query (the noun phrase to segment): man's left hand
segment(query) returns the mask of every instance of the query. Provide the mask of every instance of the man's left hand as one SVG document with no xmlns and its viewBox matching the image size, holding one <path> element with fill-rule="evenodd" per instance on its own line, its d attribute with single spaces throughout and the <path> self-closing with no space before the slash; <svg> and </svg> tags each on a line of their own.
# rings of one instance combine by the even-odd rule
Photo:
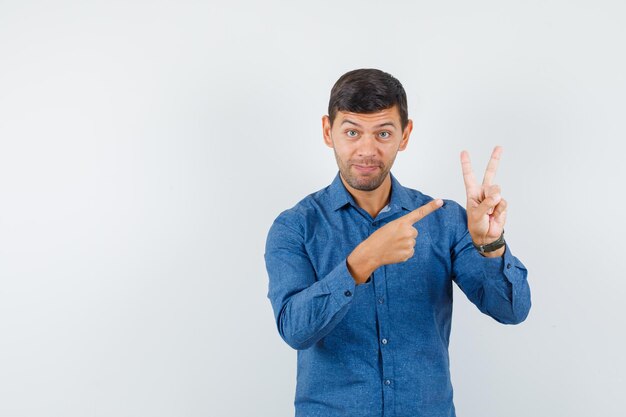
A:
<svg viewBox="0 0 626 417">
<path fill-rule="evenodd" d="M 467 205 L 468 229 L 474 243 L 478 245 L 485 245 L 496 241 L 503 233 L 506 216 L 507 203 L 501 196 L 500 185 L 492 184 L 497 170 L 502 150 L 501 146 L 495 146 L 485 172 L 482 185 L 478 184 L 473 172 L 468 151 L 461 151 L 461 162 L 467 198 Z M 484 254 L 489 257 L 502 256 L 505 248 L 503 247 L 493 252 Z"/>
</svg>

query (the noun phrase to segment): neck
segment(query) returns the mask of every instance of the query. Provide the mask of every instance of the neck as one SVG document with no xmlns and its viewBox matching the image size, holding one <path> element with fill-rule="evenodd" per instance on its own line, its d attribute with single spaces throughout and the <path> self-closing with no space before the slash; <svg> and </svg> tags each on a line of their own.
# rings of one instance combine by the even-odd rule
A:
<svg viewBox="0 0 626 417">
<path fill-rule="evenodd" d="M 368 191 L 359 190 L 352 187 L 348 184 L 340 174 L 342 182 L 354 199 L 358 206 L 362 208 L 370 214 L 372 218 L 375 218 L 378 214 L 389 202 L 391 189 L 391 183 L 390 174 L 388 174 L 380 186 L 374 190 Z"/>
</svg>

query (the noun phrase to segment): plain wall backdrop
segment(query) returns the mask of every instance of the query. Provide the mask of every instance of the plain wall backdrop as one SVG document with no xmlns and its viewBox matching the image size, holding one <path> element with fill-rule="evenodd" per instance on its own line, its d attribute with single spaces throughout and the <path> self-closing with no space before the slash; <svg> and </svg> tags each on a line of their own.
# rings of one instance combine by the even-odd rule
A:
<svg viewBox="0 0 626 417">
<path fill-rule="evenodd" d="M 358 1 L 247 1 L 0 1 L 0 417 L 173 416 L 292 416 L 297 356 L 278 336 L 267 294 L 268 279 L 263 258 L 266 234 L 277 214 L 330 183 L 337 171 L 333 152 L 322 143 L 321 122 L 334 81 L 347 70 L 371 66 L 391 73 L 404 84 L 415 126 L 407 150 L 399 153 L 392 171 L 403 185 L 466 204 L 458 154 L 467 148 L 481 176 L 493 145 L 502 144 L 504 152 L 497 179 L 510 206 L 506 230 L 511 249 L 528 266 L 533 306 L 526 322 L 506 327 L 481 314 L 456 287 L 450 352 L 456 406 L 459 417 L 581 417 L 618 415 L 626 388 L 624 235 L 626 108 L 626 7 L 622 1 Z"/>
</svg>

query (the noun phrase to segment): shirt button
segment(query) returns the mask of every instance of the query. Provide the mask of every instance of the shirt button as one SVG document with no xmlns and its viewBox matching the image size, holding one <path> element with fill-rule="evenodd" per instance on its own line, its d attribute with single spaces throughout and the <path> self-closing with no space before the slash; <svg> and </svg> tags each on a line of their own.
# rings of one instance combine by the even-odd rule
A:
<svg viewBox="0 0 626 417">
<path fill-rule="evenodd" d="M 384 303 L 384 299 L 385 298 L 382 297 L 378 298 L 378 302 L 379 304 L 383 304 Z"/>
<path fill-rule="evenodd" d="M 389 386 L 391 383 L 392 382 L 388 379 L 387 378 L 384 382 L 385 385 Z"/>
<path fill-rule="evenodd" d="M 344 292 L 344 295 L 348 297 L 352 295 L 351 291 L 347 290 Z"/>
<path fill-rule="evenodd" d="M 509 263 L 508 262 L 506 268 L 509 269 L 511 268 L 511 264 Z"/>
<path fill-rule="evenodd" d="M 388 342 L 389 341 L 385 338 L 384 338 L 381 340 L 382 344 L 386 345 Z"/>
</svg>

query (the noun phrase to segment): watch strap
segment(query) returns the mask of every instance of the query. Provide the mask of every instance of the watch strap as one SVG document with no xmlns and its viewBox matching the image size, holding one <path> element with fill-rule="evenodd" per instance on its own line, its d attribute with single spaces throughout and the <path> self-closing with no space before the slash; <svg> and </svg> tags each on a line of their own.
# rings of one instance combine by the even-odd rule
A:
<svg viewBox="0 0 626 417">
<path fill-rule="evenodd" d="M 497 250 L 501 248 L 505 245 L 504 232 L 505 231 L 503 231 L 499 238 L 495 241 L 488 244 L 482 245 L 478 245 L 473 242 L 472 242 L 474 247 L 482 254 L 492 252 Z"/>
</svg>

